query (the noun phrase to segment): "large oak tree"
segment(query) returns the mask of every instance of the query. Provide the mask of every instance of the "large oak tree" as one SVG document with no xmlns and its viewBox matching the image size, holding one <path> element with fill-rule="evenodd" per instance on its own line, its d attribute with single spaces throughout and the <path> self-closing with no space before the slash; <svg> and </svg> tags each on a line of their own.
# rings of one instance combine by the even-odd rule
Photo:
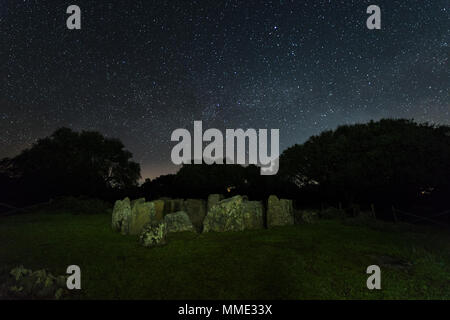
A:
<svg viewBox="0 0 450 320">
<path fill-rule="evenodd" d="M 23 187 L 23 192 L 28 191 L 37 195 L 41 198 L 50 198 L 61 195 L 84 195 L 100 197 L 104 196 L 107 191 L 114 188 L 125 188 L 137 185 L 137 181 L 140 177 L 140 165 L 132 161 L 132 154 L 126 150 L 120 140 L 106 137 L 99 133 L 91 131 L 75 132 L 67 128 L 60 128 L 48 137 L 41 139 L 12 159 L 4 160 L 3 163 L 8 163 L 7 170 L 9 175 L 20 181 L 19 185 Z"/>
</svg>

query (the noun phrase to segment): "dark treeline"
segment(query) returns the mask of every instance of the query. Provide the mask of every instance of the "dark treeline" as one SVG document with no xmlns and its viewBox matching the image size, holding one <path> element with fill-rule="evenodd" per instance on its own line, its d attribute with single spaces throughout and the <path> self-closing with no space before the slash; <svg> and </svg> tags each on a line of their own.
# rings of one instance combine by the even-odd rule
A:
<svg viewBox="0 0 450 320">
<path fill-rule="evenodd" d="M 221 193 L 227 195 L 244 194 L 253 199 L 265 199 L 271 194 L 294 199 L 297 207 L 317 207 L 340 206 L 350 208 L 357 205 L 363 208 L 376 207 L 379 217 L 389 217 L 392 206 L 423 215 L 430 214 L 450 208 L 450 127 L 419 124 L 409 120 L 384 119 L 377 122 L 341 126 L 331 131 L 325 131 L 301 144 L 290 147 L 280 155 L 280 172 L 274 176 L 261 176 L 259 168 L 253 165 L 245 167 L 238 165 L 185 165 L 175 174 L 164 175 L 152 180 L 147 179 L 140 187 L 137 183 L 140 177 L 140 165 L 131 160 L 132 156 L 119 140 L 106 138 L 96 132 L 85 132 L 77 133 L 65 128 L 58 130 L 49 137 L 42 139 L 14 158 L 2 160 L 0 164 L 0 202 L 22 206 L 66 195 L 95 197 L 110 201 L 126 196 L 153 199 L 162 197 L 185 198 L 205 198 L 212 193 Z"/>
<path fill-rule="evenodd" d="M 0 185 L 1 191 L 0 202 L 4 202 L 19 206 L 23 206 L 63 196 L 83 196 L 104 199 L 112 199 L 115 193 L 120 193 L 120 190 L 136 186 L 140 175 L 140 166 L 131 160 L 132 154 L 124 149 L 124 145 L 117 139 L 106 138 L 97 132 L 86 131 L 78 133 L 66 128 L 62 128 L 55 131 L 51 136 L 38 140 L 32 147 L 21 152 L 17 157 L 0 160 Z"/>
<path fill-rule="evenodd" d="M 229 196 L 238 194 L 242 195 L 246 195 L 251 199 L 265 199 L 271 194 L 276 194 L 285 197 L 295 197 L 298 188 L 294 183 L 289 182 L 277 175 L 273 176 L 261 176 L 259 167 L 251 165 L 245 167 L 240 165 L 200 164 L 202 165 L 183 165 L 176 174 L 166 175 L 161 176 L 151 181 L 147 179 L 141 186 L 138 191 L 142 196 L 147 195 L 151 195 L 157 198 L 165 196 L 177 198 L 207 198 L 209 194 L 216 193 L 220 193 Z"/>
</svg>

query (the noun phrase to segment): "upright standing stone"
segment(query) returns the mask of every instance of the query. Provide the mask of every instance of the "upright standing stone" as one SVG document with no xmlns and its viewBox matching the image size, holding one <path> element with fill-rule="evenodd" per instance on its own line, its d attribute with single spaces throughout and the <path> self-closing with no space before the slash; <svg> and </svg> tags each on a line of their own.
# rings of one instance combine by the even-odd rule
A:
<svg viewBox="0 0 450 320">
<path fill-rule="evenodd" d="M 164 207 L 163 214 L 164 216 L 170 213 L 172 213 L 171 210 L 172 204 L 172 200 L 173 199 L 164 197 L 165 198 L 161 198 L 157 199 L 160 200 L 164 201 Z"/>
<path fill-rule="evenodd" d="M 115 203 L 112 215 L 112 226 L 113 230 L 118 231 L 122 233 L 126 233 L 128 230 L 129 219 L 131 218 L 131 207 L 130 200 L 128 197 L 123 200 L 117 200 Z"/>
<path fill-rule="evenodd" d="M 264 219 L 263 214 L 264 210 L 263 205 L 261 201 L 245 201 L 242 203 L 242 207 L 241 211 L 243 216 L 244 222 L 244 229 L 260 229 L 264 228 Z"/>
<path fill-rule="evenodd" d="M 203 222 L 205 218 L 206 214 L 206 204 L 205 200 L 199 199 L 188 199 L 186 200 L 185 200 L 183 205 L 184 205 L 185 210 L 189 217 L 197 232 L 201 232 L 203 228 Z"/>
<path fill-rule="evenodd" d="M 261 202 L 257 201 L 247 201 L 247 197 L 238 195 L 231 198 L 225 199 L 219 202 L 210 209 L 204 221 L 204 232 L 214 231 L 218 232 L 231 231 L 242 231 L 248 229 L 260 229 L 264 227 L 263 216 L 263 207 Z"/>
<path fill-rule="evenodd" d="M 134 205 L 137 204 L 143 203 L 145 202 L 145 198 L 141 197 L 143 198 L 139 198 L 137 199 L 131 200 L 131 209 L 133 209 Z"/>
<path fill-rule="evenodd" d="M 184 199 L 172 199 L 171 204 L 171 213 L 177 212 L 180 211 L 185 211 L 184 204 Z"/>
<path fill-rule="evenodd" d="M 208 213 L 210 209 L 220 201 L 224 199 L 224 196 L 221 194 L 211 194 L 208 196 L 207 205 L 207 211 Z"/>
<path fill-rule="evenodd" d="M 128 234 L 135 235 L 140 234 L 140 233 L 145 225 L 151 222 L 155 222 L 157 220 L 156 215 L 155 204 L 152 202 L 139 202 L 134 205 L 132 209 L 130 222 L 129 227 Z"/>
<path fill-rule="evenodd" d="M 269 228 L 275 226 L 279 226 L 290 225 L 294 224 L 293 204 L 292 200 L 284 199 L 279 199 L 275 195 L 271 195 L 268 199 L 267 212 L 267 225 Z"/>
<path fill-rule="evenodd" d="M 173 232 L 177 232 L 190 231 L 195 232 L 195 230 L 190 220 L 188 215 L 184 211 L 180 211 L 178 212 L 169 214 L 164 217 L 164 221 L 166 224 L 168 233 Z"/>
</svg>

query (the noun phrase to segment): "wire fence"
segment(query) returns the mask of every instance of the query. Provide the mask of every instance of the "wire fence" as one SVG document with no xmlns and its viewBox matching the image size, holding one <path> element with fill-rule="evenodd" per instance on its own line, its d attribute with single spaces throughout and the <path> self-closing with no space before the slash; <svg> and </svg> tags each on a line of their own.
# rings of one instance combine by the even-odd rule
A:
<svg viewBox="0 0 450 320">
<path fill-rule="evenodd" d="M 394 222 L 402 221 L 410 223 L 415 224 L 422 222 L 428 222 L 440 226 L 449 227 L 449 224 L 441 220 L 436 219 L 438 218 L 442 218 L 450 215 L 450 210 L 443 211 L 438 213 L 432 214 L 428 216 L 423 216 L 404 211 L 396 208 L 392 205 L 392 210 Z M 405 218 L 407 219 L 399 219 L 401 217 Z"/>
<path fill-rule="evenodd" d="M 43 205 L 50 204 L 52 200 L 50 200 L 46 202 L 37 203 L 29 206 L 23 207 L 16 207 L 10 204 L 0 202 L 0 208 L 5 208 L 8 210 L 4 212 L 0 212 L 0 216 L 7 216 L 15 214 L 24 213 L 28 213 L 32 210 L 38 207 Z"/>
</svg>

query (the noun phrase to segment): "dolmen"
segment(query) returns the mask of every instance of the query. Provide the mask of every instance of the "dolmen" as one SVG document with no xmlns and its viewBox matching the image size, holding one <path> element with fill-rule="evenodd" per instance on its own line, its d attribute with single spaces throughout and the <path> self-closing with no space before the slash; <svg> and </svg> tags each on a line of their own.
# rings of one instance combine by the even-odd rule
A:
<svg viewBox="0 0 450 320">
<path fill-rule="evenodd" d="M 294 223 L 294 216 L 293 201 L 286 199 L 278 199 L 278 197 L 274 195 L 270 195 L 268 199 L 267 204 L 267 227 L 270 228 L 278 226 L 293 225 Z"/>
<path fill-rule="evenodd" d="M 274 195 L 270 196 L 265 204 L 261 201 L 249 201 L 247 197 L 239 195 L 224 199 L 223 195 L 217 194 L 211 194 L 206 201 L 202 199 L 177 199 L 163 198 L 148 202 L 143 198 L 132 200 L 128 198 L 116 201 L 112 215 L 112 229 L 124 235 L 137 235 L 140 243 L 147 247 L 159 246 L 165 244 L 167 234 L 177 232 L 219 232 L 253 230 L 294 224 L 294 212 L 292 200 L 280 199 Z"/>
<path fill-rule="evenodd" d="M 204 221 L 203 232 L 207 232 L 214 231 L 218 232 L 233 231 L 241 231 L 249 229 L 260 229 L 264 228 L 263 206 L 261 201 L 248 201 L 246 197 L 238 195 L 237 196 L 219 201 L 209 209 L 208 213 Z"/>
</svg>

